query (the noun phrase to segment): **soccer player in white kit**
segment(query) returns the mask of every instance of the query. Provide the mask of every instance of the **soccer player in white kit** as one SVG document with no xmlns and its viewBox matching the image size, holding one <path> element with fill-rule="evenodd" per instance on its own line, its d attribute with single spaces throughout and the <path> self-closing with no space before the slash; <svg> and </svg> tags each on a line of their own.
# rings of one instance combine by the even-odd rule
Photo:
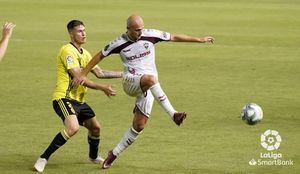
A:
<svg viewBox="0 0 300 174">
<path fill-rule="evenodd" d="M 84 82 L 86 76 L 90 70 L 104 58 L 112 54 L 119 54 L 122 60 L 124 66 L 123 85 L 124 90 L 129 96 L 136 97 L 133 122 L 132 126 L 125 133 L 123 137 L 115 148 L 107 153 L 109 154 L 102 165 L 102 169 L 108 169 L 113 163 L 117 156 L 136 140 L 141 133 L 145 126 L 147 121 L 150 116 L 154 99 L 161 105 L 166 112 L 177 125 L 181 125 L 186 116 L 186 112 L 177 112 L 173 107 L 159 84 L 157 71 L 155 63 L 155 53 L 154 44 L 161 41 L 190 42 L 206 43 L 204 42 L 214 43 L 214 38 L 209 36 L 201 38 L 180 34 L 170 34 L 170 33 L 152 29 L 144 29 L 144 24 L 142 18 L 137 15 L 131 15 L 127 21 L 127 32 L 122 35 L 111 42 L 97 54 L 92 59 L 82 72 L 82 77 L 76 80 L 78 84 Z"/>
</svg>

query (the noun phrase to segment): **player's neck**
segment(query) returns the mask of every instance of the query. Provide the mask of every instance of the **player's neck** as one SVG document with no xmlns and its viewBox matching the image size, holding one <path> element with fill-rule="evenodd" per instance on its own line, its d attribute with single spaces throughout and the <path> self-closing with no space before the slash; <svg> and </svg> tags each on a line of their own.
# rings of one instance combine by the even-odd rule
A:
<svg viewBox="0 0 300 174">
<path fill-rule="evenodd" d="M 133 39 L 132 36 L 130 36 L 126 31 L 126 34 L 129 40 L 133 42 L 137 42 L 135 41 L 139 40 L 139 38 L 137 39 Z"/>
</svg>

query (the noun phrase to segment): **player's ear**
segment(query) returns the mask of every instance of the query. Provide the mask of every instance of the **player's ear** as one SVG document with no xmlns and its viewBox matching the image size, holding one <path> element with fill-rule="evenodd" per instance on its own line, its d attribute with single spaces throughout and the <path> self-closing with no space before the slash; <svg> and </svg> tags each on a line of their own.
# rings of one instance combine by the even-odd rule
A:
<svg viewBox="0 0 300 174">
<path fill-rule="evenodd" d="M 73 38 L 73 36 L 74 38 L 73 33 L 71 29 L 69 32 L 70 37 Z"/>
</svg>

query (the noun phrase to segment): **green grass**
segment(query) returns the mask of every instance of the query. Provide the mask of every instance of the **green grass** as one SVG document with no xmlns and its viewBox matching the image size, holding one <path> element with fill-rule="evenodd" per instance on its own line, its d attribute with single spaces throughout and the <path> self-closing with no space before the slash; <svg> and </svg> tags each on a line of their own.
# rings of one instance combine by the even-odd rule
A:
<svg viewBox="0 0 300 174">
<path fill-rule="evenodd" d="M 188 112 L 188 118 L 182 127 L 178 128 L 156 103 L 152 115 L 142 136 L 122 154 L 110 170 L 100 170 L 99 166 L 90 164 L 86 161 L 88 147 L 86 141 L 87 132 L 84 128 L 63 147 L 53 155 L 44 172 L 48 174 L 70 173 L 75 174 L 80 173 L 132 174 L 139 173 L 148 174 L 251 173 L 300 173 L 300 144 L 300 82 L 299 78 L 300 70 L 300 0 L 231 0 L 199 1 L 195 0 L 179 1 L 154 0 L 150 1 L 125 0 L 107 1 L 87 0 L 83 1 L 9 0 L 0 0 L 0 22 L 12 21 L 17 24 L 5 58 L 0 64 L 0 126 L 0 174 L 32 173 L 31 168 L 37 158 L 48 145 L 57 132 L 63 129 L 63 125 L 52 109 L 51 95 L 55 84 L 55 59 L 61 45 L 69 41 L 65 26 L 70 19 L 80 19 L 85 22 L 88 34 L 88 42 L 85 46 L 93 55 L 108 42 L 125 31 L 125 20 L 131 13 L 139 13 L 144 19 L 146 28 L 154 28 L 175 33 L 183 33 L 200 36 L 211 35 L 217 39 L 214 45 L 183 43 L 161 43 L 156 46 L 156 60 L 162 86 L 175 107 Z M 106 156 L 107 151 L 115 146 L 131 123 L 134 98 L 127 97 L 122 90 L 120 80 L 103 80 L 102 83 L 112 83 L 118 91 L 118 96 L 112 99 L 106 98 L 102 93 L 90 90 L 86 100 L 93 107 L 102 125 L 101 153 Z M 260 146 L 260 135 L 267 129 L 278 130 L 282 138 L 281 146 L 275 153 L 283 153 L 283 160 L 293 159 L 294 166 L 251 166 L 247 163 L 252 159 L 258 159 L 261 152 L 267 152 Z M 262 106 L 265 116 L 260 124 L 253 126 L 246 125 L 238 118 L 243 105 L 249 102 L 255 102 Z M 118 70 L 123 68 L 118 56 L 113 56 L 100 63 L 103 68 Z"/>
</svg>

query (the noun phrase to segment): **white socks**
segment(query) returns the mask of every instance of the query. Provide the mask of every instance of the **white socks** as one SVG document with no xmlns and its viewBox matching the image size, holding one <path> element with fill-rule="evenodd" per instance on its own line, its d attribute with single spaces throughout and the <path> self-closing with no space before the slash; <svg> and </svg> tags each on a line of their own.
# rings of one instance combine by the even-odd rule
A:
<svg viewBox="0 0 300 174">
<path fill-rule="evenodd" d="M 113 150 L 113 154 L 117 156 L 123 151 L 136 140 L 139 134 L 141 134 L 142 130 L 141 132 L 138 132 L 131 127 L 131 128 L 128 129 L 119 143 Z"/>
<path fill-rule="evenodd" d="M 154 97 L 158 102 L 170 116 L 172 119 L 173 117 L 173 116 L 176 111 L 173 107 L 165 94 L 161 88 L 161 87 L 159 83 L 157 83 L 151 87 L 150 88 L 150 92 L 151 90 L 152 94 Z"/>
<path fill-rule="evenodd" d="M 176 111 L 173 107 L 165 94 L 161 88 L 160 84 L 158 83 L 149 88 L 151 92 L 151 93 L 158 102 L 170 116 L 173 120 L 173 116 Z M 113 154 L 117 156 L 123 151 L 136 140 L 139 134 L 141 134 L 141 132 L 138 132 L 131 127 L 125 133 L 123 137 L 116 147 L 113 150 Z"/>
</svg>

